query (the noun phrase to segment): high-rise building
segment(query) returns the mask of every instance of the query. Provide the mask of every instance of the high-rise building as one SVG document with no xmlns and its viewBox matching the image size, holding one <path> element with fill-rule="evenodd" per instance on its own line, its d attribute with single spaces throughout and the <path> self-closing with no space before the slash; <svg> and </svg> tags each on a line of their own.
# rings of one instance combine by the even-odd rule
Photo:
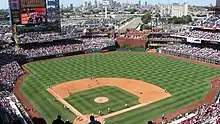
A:
<svg viewBox="0 0 220 124">
<path fill-rule="evenodd" d="M 121 6 L 121 3 L 120 2 L 116 2 L 116 3 L 115 7 L 118 8 L 122 7 Z"/>
<path fill-rule="evenodd" d="M 141 1 L 139 0 L 138 7 L 141 8 Z"/>
<path fill-rule="evenodd" d="M 97 7 L 97 8 L 101 8 L 101 6 L 102 6 L 100 1 L 99 0 Z"/>
<path fill-rule="evenodd" d="M 95 5 L 94 5 L 96 9 L 98 6 L 97 0 L 95 0 Z"/>
<path fill-rule="evenodd" d="M 188 4 L 186 3 L 182 4 L 174 3 L 172 4 L 159 4 L 158 6 L 160 11 L 160 15 L 165 17 L 168 16 L 175 17 L 173 16 L 180 17 L 188 15 Z"/>
<path fill-rule="evenodd" d="M 114 1 L 113 0 L 109 0 L 109 4 L 112 9 L 113 7 Z"/>
<path fill-rule="evenodd" d="M 90 8 L 92 4 L 91 5 L 91 1 L 89 1 L 88 4 L 88 8 Z"/>
<path fill-rule="evenodd" d="M 220 0 L 216 0 L 216 7 L 220 7 Z"/>
<path fill-rule="evenodd" d="M 88 4 L 86 0 L 85 3 L 84 8 L 88 8 Z"/>
<path fill-rule="evenodd" d="M 148 3 L 149 2 L 145 1 L 145 7 L 147 7 Z"/>
<path fill-rule="evenodd" d="M 63 3 L 61 6 L 62 10 L 64 7 Z"/>
<path fill-rule="evenodd" d="M 73 4 L 70 4 L 70 9 L 73 10 Z"/>
</svg>

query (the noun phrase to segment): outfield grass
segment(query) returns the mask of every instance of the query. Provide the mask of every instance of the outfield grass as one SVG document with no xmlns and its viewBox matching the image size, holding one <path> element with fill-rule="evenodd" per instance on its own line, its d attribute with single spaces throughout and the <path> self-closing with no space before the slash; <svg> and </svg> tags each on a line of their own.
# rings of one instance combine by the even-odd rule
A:
<svg viewBox="0 0 220 124">
<path fill-rule="evenodd" d="M 128 52 L 128 53 L 95 54 L 84 56 L 75 56 L 68 58 L 64 58 L 51 61 L 46 61 L 34 63 L 30 63 L 26 65 L 32 73 L 28 78 L 26 78 L 22 87 L 22 91 L 26 97 L 30 99 L 30 100 L 36 108 L 49 123 L 56 117 L 56 114 L 61 114 L 64 119 L 72 119 L 76 117 L 68 110 L 63 108 L 63 105 L 57 102 L 53 103 L 53 98 L 46 90 L 49 85 L 55 85 L 60 83 L 89 77 L 89 75 L 93 75 L 96 77 L 100 77 L 111 78 L 109 77 L 135 79 L 140 80 L 154 84 L 168 90 L 172 95 L 172 97 L 144 107 L 110 118 L 106 120 L 107 124 L 112 124 L 116 123 L 123 124 L 144 124 L 146 120 L 158 118 L 163 114 L 169 113 L 192 104 L 201 99 L 207 94 L 210 88 L 209 79 L 220 74 L 220 70 L 180 60 L 175 60 L 165 57 L 148 54 L 144 54 Z"/>
<path fill-rule="evenodd" d="M 113 112 L 118 111 L 124 109 L 125 109 L 125 104 L 129 104 L 127 105 L 132 106 L 140 103 L 138 101 L 139 97 L 132 94 L 124 90 L 114 86 L 102 86 L 104 87 L 100 87 L 91 89 L 85 91 L 81 91 L 76 93 L 71 94 L 68 98 L 65 99 L 67 102 L 73 106 L 79 111 L 84 114 L 89 114 L 93 113 L 97 115 L 100 114 L 97 112 L 101 111 L 104 114 L 109 114 L 108 109 L 109 107 Z M 105 97 L 109 98 L 109 101 L 105 103 L 98 103 L 94 102 L 94 99 L 98 97 Z"/>
</svg>

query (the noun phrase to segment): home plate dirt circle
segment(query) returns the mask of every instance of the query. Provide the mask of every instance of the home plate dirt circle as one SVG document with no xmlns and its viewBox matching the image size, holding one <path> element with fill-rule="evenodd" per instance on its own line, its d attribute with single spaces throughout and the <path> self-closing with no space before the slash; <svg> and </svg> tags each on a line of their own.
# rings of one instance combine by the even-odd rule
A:
<svg viewBox="0 0 220 124">
<path fill-rule="evenodd" d="M 93 100 L 97 103 L 105 103 L 109 101 L 110 100 L 106 97 L 97 97 Z"/>
</svg>

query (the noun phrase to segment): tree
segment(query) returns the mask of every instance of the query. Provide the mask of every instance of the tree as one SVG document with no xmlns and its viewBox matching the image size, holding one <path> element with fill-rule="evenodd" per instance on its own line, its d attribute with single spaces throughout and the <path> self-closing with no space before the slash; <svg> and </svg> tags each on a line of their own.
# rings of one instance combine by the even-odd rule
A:
<svg viewBox="0 0 220 124">
<path fill-rule="evenodd" d="M 179 17 L 174 16 L 172 19 L 172 22 L 170 23 L 177 24 L 187 24 L 191 22 L 192 22 L 192 17 L 189 15 L 185 16 Z"/>
<path fill-rule="evenodd" d="M 186 20 L 186 23 L 192 22 L 192 17 L 190 15 L 186 15 L 188 16 L 185 16 Z"/>
<path fill-rule="evenodd" d="M 151 22 L 152 17 L 151 13 L 147 13 L 141 17 L 141 19 L 144 24 L 149 24 L 147 23 Z"/>
<path fill-rule="evenodd" d="M 138 10 L 134 8 L 130 10 L 130 14 L 136 14 L 134 13 L 138 11 Z"/>
<path fill-rule="evenodd" d="M 143 24 L 141 27 L 141 30 L 147 30 L 152 29 L 152 26 L 147 24 Z"/>
</svg>

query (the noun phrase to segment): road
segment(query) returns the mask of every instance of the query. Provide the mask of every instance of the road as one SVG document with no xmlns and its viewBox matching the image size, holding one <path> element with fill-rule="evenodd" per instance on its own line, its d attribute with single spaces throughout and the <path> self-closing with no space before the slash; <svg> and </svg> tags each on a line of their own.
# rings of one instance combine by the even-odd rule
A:
<svg viewBox="0 0 220 124">
<path fill-rule="evenodd" d="M 141 17 L 137 17 L 131 20 L 131 21 L 126 23 L 120 27 L 119 27 L 118 31 L 120 32 L 121 30 L 121 32 L 125 32 L 127 28 L 135 28 L 141 23 L 142 23 Z"/>
</svg>

